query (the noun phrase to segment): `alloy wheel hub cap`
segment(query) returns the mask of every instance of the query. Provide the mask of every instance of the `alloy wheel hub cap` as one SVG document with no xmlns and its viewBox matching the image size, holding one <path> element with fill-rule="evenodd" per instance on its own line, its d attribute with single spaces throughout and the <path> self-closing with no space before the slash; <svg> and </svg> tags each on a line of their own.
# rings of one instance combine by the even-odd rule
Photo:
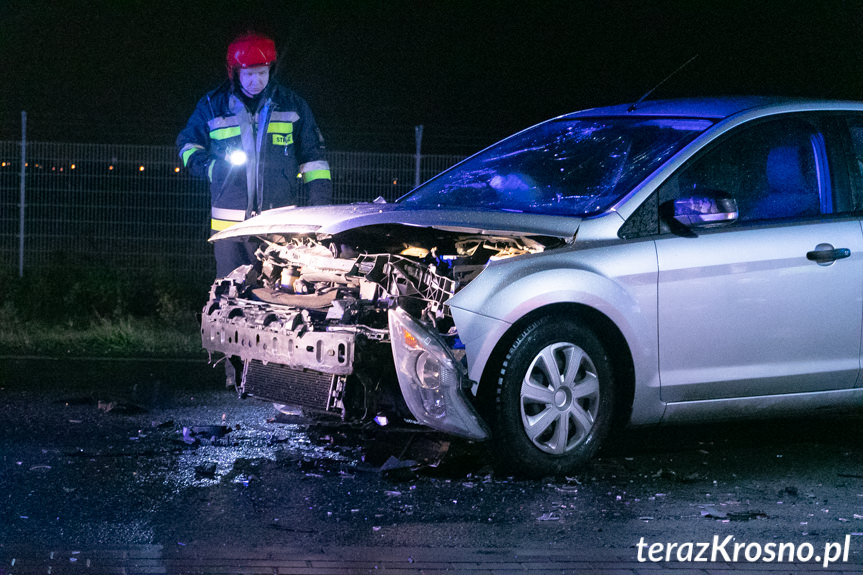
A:
<svg viewBox="0 0 863 575">
<path fill-rule="evenodd" d="M 556 407 L 560 409 L 565 409 L 569 404 L 571 400 L 571 394 L 567 388 L 559 388 L 554 394 L 553 400 Z"/>
</svg>

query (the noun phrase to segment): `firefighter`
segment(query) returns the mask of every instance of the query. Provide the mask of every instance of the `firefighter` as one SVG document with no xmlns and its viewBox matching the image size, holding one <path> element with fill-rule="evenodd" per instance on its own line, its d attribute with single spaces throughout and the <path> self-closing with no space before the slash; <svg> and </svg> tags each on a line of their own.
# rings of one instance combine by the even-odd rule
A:
<svg viewBox="0 0 863 575">
<path fill-rule="evenodd" d="M 273 77 L 277 54 L 273 40 L 261 34 L 247 33 L 236 38 L 229 44 L 226 60 L 228 79 L 219 87 L 203 96 L 176 141 L 183 166 L 194 176 L 209 179 L 211 198 L 211 232 L 215 233 L 269 209 L 300 204 L 300 177 L 306 187 L 309 205 L 329 204 L 333 196 L 329 164 L 326 160 L 324 140 L 307 103 L 291 90 L 276 82 Z M 214 244 L 217 277 L 223 277 L 239 266 L 254 263 L 254 247 L 249 241 L 223 240 Z"/>
</svg>

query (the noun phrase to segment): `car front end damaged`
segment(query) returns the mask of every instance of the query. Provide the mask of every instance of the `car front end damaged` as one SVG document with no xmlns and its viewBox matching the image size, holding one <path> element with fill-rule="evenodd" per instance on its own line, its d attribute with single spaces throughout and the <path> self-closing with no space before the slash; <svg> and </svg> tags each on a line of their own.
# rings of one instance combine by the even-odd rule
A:
<svg viewBox="0 0 863 575">
<path fill-rule="evenodd" d="M 333 234 L 269 234 L 258 237 L 257 265 L 241 267 L 214 282 L 202 314 L 201 333 L 203 346 L 214 362 L 230 361 L 235 365 L 238 394 L 301 409 L 305 412 L 335 416 L 346 422 L 364 423 L 382 414 L 470 440 L 487 440 L 490 430 L 477 412 L 475 401 L 476 382 L 469 380 L 466 353 L 446 302 L 482 271 L 489 262 L 542 251 L 549 245 L 562 245 L 560 238 L 519 235 L 513 232 L 490 234 L 471 228 L 461 231 L 406 227 L 400 224 L 380 224 Z"/>
</svg>

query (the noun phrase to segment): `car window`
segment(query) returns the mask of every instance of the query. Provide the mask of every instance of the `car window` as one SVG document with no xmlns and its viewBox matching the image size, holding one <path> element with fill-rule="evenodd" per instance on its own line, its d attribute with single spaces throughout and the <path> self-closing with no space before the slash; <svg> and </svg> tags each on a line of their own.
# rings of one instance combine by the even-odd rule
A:
<svg viewBox="0 0 863 575">
<path fill-rule="evenodd" d="M 852 169 L 855 170 L 855 176 L 860 177 L 863 172 L 863 119 L 849 119 L 849 131 L 851 138 L 852 147 L 855 159 Z"/>
<path fill-rule="evenodd" d="M 694 160 L 673 176 L 660 189 L 659 203 L 663 205 L 680 198 L 720 194 L 731 196 L 737 203 L 740 222 L 764 222 L 832 213 L 832 203 L 829 192 L 829 178 L 823 137 L 808 123 L 798 118 L 786 118 L 764 122 L 742 129 Z"/>
<path fill-rule="evenodd" d="M 582 118 L 547 122 L 515 135 L 468 159 L 397 201 L 418 208 L 478 209 L 576 216 L 596 215 L 605 211 L 666 160 L 713 123 L 706 120 L 678 118 Z"/>
<path fill-rule="evenodd" d="M 856 193 L 852 194 L 851 205 L 846 208 L 850 211 L 859 211 L 863 210 L 863 117 L 856 115 L 844 117 L 845 125 L 850 143 L 850 151 L 847 157 L 847 163 L 850 180 L 855 189 Z"/>
</svg>

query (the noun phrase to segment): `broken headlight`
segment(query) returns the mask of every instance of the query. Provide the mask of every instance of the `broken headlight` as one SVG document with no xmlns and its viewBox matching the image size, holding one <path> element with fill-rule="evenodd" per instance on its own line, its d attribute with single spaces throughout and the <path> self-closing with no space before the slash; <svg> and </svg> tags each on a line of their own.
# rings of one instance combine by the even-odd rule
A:
<svg viewBox="0 0 863 575">
<path fill-rule="evenodd" d="M 419 422 L 438 430 L 474 439 L 486 439 L 488 433 L 483 423 L 465 396 L 462 385 L 466 377 L 463 366 L 456 360 L 439 335 L 427 329 L 402 309 L 396 308 L 389 311 L 389 323 L 393 354 L 400 387 L 407 406 Z"/>
</svg>

